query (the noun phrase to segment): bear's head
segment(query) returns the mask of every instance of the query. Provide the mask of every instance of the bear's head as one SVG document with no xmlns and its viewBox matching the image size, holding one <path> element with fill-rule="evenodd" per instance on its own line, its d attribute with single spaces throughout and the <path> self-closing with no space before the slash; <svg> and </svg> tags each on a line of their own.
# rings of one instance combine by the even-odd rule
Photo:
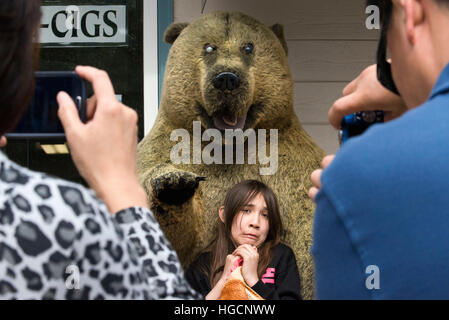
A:
<svg viewBox="0 0 449 320">
<path fill-rule="evenodd" d="M 279 128 L 289 122 L 293 113 L 293 82 L 288 64 L 287 47 L 282 26 L 277 24 L 269 28 L 255 19 L 241 13 L 233 12 L 214 12 L 203 16 L 192 23 L 174 23 L 165 31 L 165 41 L 172 44 L 167 63 L 161 106 L 161 110 L 172 125 L 178 128 L 186 128 L 193 121 L 201 121 L 204 129 L 215 128 L 222 131 L 226 129 Z"/>
</svg>

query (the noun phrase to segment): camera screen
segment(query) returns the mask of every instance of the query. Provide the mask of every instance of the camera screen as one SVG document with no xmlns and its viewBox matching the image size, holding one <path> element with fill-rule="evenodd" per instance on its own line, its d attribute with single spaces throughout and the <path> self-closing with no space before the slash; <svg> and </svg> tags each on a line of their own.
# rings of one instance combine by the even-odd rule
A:
<svg viewBox="0 0 449 320">
<path fill-rule="evenodd" d="M 41 74 L 37 73 L 35 84 L 35 93 L 27 113 L 21 120 L 18 126 L 13 132 L 15 134 L 63 134 L 64 132 L 62 125 L 58 117 L 58 104 L 56 98 L 57 94 L 61 91 L 65 91 L 71 96 L 80 112 L 81 103 L 84 95 L 82 86 L 83 84 L 80 78 L 73 74 L 68 73 L 62 74 L 51 73 L 47 74 L 45 73 Z"/>
</svg>

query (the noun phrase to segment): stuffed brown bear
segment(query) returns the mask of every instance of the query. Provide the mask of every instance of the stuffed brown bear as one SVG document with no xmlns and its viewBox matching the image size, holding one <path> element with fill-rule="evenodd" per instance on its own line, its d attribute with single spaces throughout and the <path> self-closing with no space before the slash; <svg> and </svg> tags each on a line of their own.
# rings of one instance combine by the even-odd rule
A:
<svg viewBox="0 0 449 320">
<path fill-rule="evenodd" d="M 278 197 L 282 219 L 285 230 L 284 239 L 294 250 L 302 283 L 301 291 L 304 299 L 312 299 L 314 290 L 313 279 L 313 262 L 310 253 L 314 204 L 308 197 L 311 172 L 319 167 L 324 154 L 300 125 L 293 108 L 293 82 L 287 59 L 288 50 L 282 26 L 277 24 L 270 28 L 246 15 L 234 12 L 214 12 L 203 16 L 192 23 L 174 23 L 166 30 L 165 41 L 172 44 L 166 67 L 161 103 L 156 121 L 150 133 L 143 139 L 138 148 L 138 169 L 140 181 L 148 194 L 151 207 L 162 228 L 176 251 L 184 267 L 188 266 L 200 251 L 206 247 L 215 236 L 218 222 L 218 210 L 228 189 L 242 180 L 257 179 L 271 187 Z"/>
</svg>

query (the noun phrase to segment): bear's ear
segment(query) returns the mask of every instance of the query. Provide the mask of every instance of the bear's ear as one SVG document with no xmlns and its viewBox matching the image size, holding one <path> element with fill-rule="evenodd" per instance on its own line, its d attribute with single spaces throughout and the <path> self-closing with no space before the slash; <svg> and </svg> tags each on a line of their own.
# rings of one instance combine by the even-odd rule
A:
<svg viewBox="0 0 449 320">
<path fill-rule="evenodd" d="M 286 55 L 288 55 L 288 46 L 285 38 L 284 31 L 284 27 L 280 24 L 273 24 L 275 25 L 271 26 L 271 29 L 278 38 L 280 41 L 285 51 Z"/>
<path fill-rule="evenodd" d="M 190 24 L 188 23 L 172 23 L 166 30 L 164 34 L 164 41 L 170 44 L 173 44 L 178 37 L 182 31 L 184 29 Z"/>
</svg>

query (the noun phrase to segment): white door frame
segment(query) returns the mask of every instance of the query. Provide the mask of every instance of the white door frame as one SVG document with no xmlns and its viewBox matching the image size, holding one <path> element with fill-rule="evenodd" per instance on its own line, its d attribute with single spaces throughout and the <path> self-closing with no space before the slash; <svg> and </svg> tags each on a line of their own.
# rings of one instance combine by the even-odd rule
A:
<svg viewBox="0 0 449 320">
<path fill-rule="evenodd" d="M 157 0 L 144 0 L 144 14 L 143 18 L 144 22 L 144 28 L 143 32 L 144 46 L 143 62 L 144 66 L 144 135 L 147 135 L 151 129 L 155 121 L 158 111 L 159 92 L 158 88 L 159 84 L 158 73 L 158 11 Z"/>
</svg>

